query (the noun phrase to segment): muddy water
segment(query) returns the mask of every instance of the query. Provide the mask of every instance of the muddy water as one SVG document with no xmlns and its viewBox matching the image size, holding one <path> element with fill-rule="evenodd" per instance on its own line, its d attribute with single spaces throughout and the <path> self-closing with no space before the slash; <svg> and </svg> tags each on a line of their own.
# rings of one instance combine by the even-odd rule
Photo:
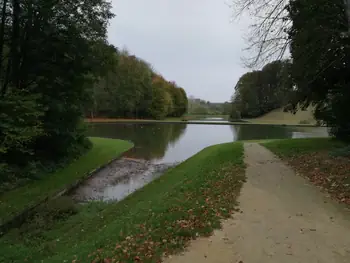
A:
<svg viewBox="0 0 350 263">
<path fill-rule="evenodd" d="M 80 203 L 91 201 L 119 201 L 138 189 L 150 182 L 164 173 L 164 172 L 173 165 L 167 164 L 154 164 L 148 161 L 125 158 L 115 161 L 107 167 L 103 169 L 86 181 L 72 193 L 72 198 Z"/>
</svg>

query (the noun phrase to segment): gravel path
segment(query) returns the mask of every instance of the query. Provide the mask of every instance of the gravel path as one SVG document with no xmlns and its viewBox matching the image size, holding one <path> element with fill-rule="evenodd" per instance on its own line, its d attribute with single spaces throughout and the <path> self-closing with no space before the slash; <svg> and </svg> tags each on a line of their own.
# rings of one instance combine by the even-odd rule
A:
<svg viewBox="0 0 350 263">
<path fill-rule="evenodd" d="M 247 182 L 244 186 L 239 200 L 242 213 L 234 215 L 234 218 L 224 222 L 222 230 L 216 231 L 212 237 L 199 239 L 193 242 L 186 252 L 166 259 L 165 262 L 172 263 L 195 263 L 199 262 L 218 263 L 313 263 L 350 263 L 350 211 L 328 198 L 315 187 L 311 185 L 304 179 L 298 176 L 288 167 L 276 158 L 273 154 L 263 147 L 254 143 L 245 143 L 245 161 L 247 165 Z"/>
</svg>

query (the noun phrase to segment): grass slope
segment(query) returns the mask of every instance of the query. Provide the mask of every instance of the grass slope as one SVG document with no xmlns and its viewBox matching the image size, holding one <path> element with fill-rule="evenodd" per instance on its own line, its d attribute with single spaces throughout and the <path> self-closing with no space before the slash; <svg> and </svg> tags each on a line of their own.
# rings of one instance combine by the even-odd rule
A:
<svg viewBox="0 0 350 263">
<path fill-rule="evenodd" d="M 301 175 L 305 177 L 311 182 L 325 191 L 329 193 L 332 197 L 341 202 L 350 205 L 350 146 L 343 142 L 328 138 L 314 138 L 310 139 L 295 139 L 279 140 L 263 143 L 263 145 L 272 151 L 291 166 Z"/>
<path fill-rule="evenodd" d="M 132 144 L 126 141 L 100 138 L 91 138 L 93 145 L 92 149 L 84 155 L 63 169 L 60 170 L 37 181 L 34 181 L 26 185 L 5 193 L 0 196 L 0 223 L 3 223 L 23 210 L 32 206 L 63 189 L 66 185 L 74 183 L 78 179 L 82 178 L 95 169 L 113 159 L 119 156 L 124 152 L 131 148 Z"/>
<path fill-rule="evenodd" d="M 237 197 L 244 180 L 243 145 L 239 143 L 230 143 L 209 147 L 167 172 L 161 177 L 152 182 L 120 202 L 108 204 L 96 203 L 80 206 L 78 213 L 63 221 L 59 221 L 49 229 L 39 231 L 22 233 L 20 229 L 12 231 L 0 239 L 0 261 L 7 262 L 22 262 L 26 257 L 28 262 L 125 262 L 158 262 L 164 256 L 182 250 L 190 240 L 200 236 L 212 234 L 213 229 L 219 228 L 221 219 L 229 217 L 235 209 Z"/>
<path fill-rule="evenodd" d="M 295 113 L 297 114 L 293 114 L 289 112 L 283 112 L 282 108 L 274 110 L 260 117 L 252 119 L 248 119 L 246 120 L 253 123 L 262 124 L 283 124 L 290 125 L 305 124 L 314 125 L 316 124 L 316 120 L 314 118 L 313 113 L 313 109 L 314 108 L 310 107 L 304 111 L 300 110 Z"/>
</svg>

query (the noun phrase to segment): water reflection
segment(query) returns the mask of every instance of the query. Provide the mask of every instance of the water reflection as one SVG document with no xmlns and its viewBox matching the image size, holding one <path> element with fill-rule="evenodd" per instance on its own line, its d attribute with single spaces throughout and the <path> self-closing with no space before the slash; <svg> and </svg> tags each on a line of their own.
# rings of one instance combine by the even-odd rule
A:
<svg viewBox="0 0 350 263">
<path fill-rule="evenodd" d="M 167 124 L 95 124 L 90 126 L 88 131 L 88 135 L 91 136 L 120 139 L 131 141 L 135 144 L 135 148 L 127 153 L 127 157 L 148 160 L 161 160 L 170 146 L 171 148 L 180 138 L 184 133 L 187 127 L 186 124 L 169 125 Z"/>
<path fill-rule="evenodd" d="M 315 137 L 323 137 L 327 136 L 327 130 L 324 128 L 301 128 L 280 126 L 258 125 L 209 125 L 187 124 L 160 124 L 153 123 L 149 124 L 95 124 L 90 126 L 89 131 L 89 136 L 124 139 L 131 141 L 135 144 L 135 148 L 127 154 L 127 157 L 149 160 L 155 163 L 169 163 L 180 162 L 190 157 L 206 147 L 216 144 L 241 140 L 277 139 L 290 138 Z"/>
<path fill-rule="evenodd" d="M 291 138 L 292 132 L 292 130 L 282 126 L 278 126 L 256 125 L 241 125 L 239 126 L 231 126 L 232 132 L 233 132 L 237 134 L 237 140 L 249 140 L 270 139 L 276 139 Z"/>
</svg>

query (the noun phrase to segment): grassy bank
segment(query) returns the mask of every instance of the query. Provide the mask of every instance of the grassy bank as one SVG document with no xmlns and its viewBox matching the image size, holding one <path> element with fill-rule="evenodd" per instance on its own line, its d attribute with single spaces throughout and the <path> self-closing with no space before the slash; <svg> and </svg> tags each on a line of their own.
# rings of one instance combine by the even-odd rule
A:
<svg viewBox="0 0 350 263">
<path fill-rule="evenodd" d="M 0 196 L 0 225 L 23 210 L 36 204 L 42 200 L 55 194 L 65 188 L 65 186 L 73 183 L 78 179 L 82 178 L 95 169 L 113 159 L 119 156 L 124 152 L 131 148 L 132 144 L 126 141 L 109 139 L 95 138 L 91 138 L 93 146 L 91 150 L 67 167 L 47 176 L 42 179 L 35 181 L 26 185 L 5 193 Z"/>
<path fill-rule="evenodd" d="M 35 220 L 23 227 L 12 231 L 0 239 L 0 262 L 22 262 L 26 257 L 29 262 L 124 262 L 157 262 L 165 255 L 173 253 L 184 248 L 188 241 L 197 237 L 209 235 L 215 229 L 220 227 L 220 220 L 228 217 L 235 210 L 236 200 L 244 180 L 243 145 L 239 143 L 231 143 L 209 147 L 167 172 L 162 176 L 118 203 L 105 204 L 96 202 L 78 207 L 78 212 L 74 215 L 56 222 L 47 229 L 35 227 Z"/>
<path fill-rule="evenodd" d="M 314 108 L 310 107 L 305 110 L 304 111 L 300 110 L 295 113 L 297 114 L 293 114 L 289 112 L 284 112 L 282 108 L 277 109 L 270 112 L 257 118 L 251 119 L 246 119 L 246 121 L 257 124 L 274 124 L 297 125 L 316 125 L 316 121 L 313 115 L 313 109 Z"/>
<path fill-rule="evenodd" d="M 290 165 L 301 175 L 305 177 L 311 182 L 330 194 L 334 198 L 343 203 L 350 205 L 350 146 L 342 142 L 327 138 L 314 138 L 310 139 L 292 139 L 271 141 L 262 144 Z"/>
</svg>

